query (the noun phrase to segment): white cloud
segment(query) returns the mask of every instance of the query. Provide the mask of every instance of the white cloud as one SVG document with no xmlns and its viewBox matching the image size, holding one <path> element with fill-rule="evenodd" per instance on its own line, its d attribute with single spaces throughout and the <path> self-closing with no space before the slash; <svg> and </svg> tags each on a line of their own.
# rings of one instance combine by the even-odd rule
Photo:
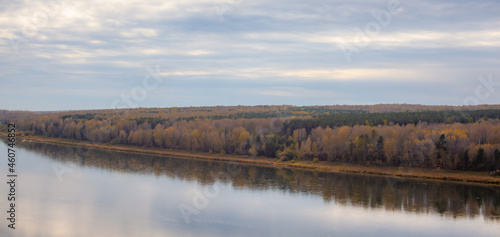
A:
<svg viewBox="0 0 500 237">
<path fill-rule="evenodd" d="M 292 87 L 285 86 L 281 87 L 277 87 L 265 88 L 258 90 L 249 90 L 249 94 L 255 94 L 261 96 L 284 97 L 297 99 L 298 98 L 314 98 L 333 99 L 340 98 L 346 96 L 346 94 L 333 90 L 310 89 L 303 87 Z"/>
<path fill-rule="evenodd" d="M 264 91 L 260 91 L 260 93 L 261 95 L 276 96 L 290 97 L 294 96 L 294 94 L 290 92 L 285 91 L 273 90 L 266 90 Z"/>
<path fill-rule="evenodd" d="M 130 38 L 145 37 L 153 37 L 157 36 L 157 34 L 156 30 L 152 29 L 144 28 L 136 28 L 134 29 L 127 29 L 122 31 L 121 34 L 122 36 Z"/>
<path fill-rule="evenodd" d="M 161 73 L 165 76 L 209 76 L 224 75 L 231 80 L 235 80 L 249 78 L 273 78 L 277 80 L 328 81 L 349 81 L 353 82 L 370 81 L 400 82 L 401 80 L 412 81 L 429 81 L 434 79 L 430 77 L 426 77 L 426 72 L 418 70 L 406 68 L 407 69 L 383 68 L 376 69 L 372 68 L 333 69 L 282 69 L 260 68 L 241 68 L 237 69 L 225 69 L 194 71 L 173 71 Z"/>
</svg>

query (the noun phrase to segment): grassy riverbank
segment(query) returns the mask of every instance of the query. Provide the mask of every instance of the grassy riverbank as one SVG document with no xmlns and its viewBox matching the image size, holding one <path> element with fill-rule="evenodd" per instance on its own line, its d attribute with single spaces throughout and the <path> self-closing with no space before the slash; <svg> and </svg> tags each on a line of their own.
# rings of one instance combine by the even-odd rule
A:
<svg viewBox="0 0 500 237">
<path fill-rule="evenodd" d="M 127 152 L 185 158 L 242 163 L 247 164 L 254 164 L 259 166 L 291 168 L 313 170 L 324 172 L 340 172 L 392 176 L 407 178 L 414 178 L 440 180 L 458 182 L 467 182 L 500 185 L 500 177 L 495 177 L 489 176 L 487 172 L 482 172 L 460 171 L 417 168 L 400 167 L 378 166 L 365 166 L 327 162 L 293 161 L 283 162 L 279 162 L 275 159 L 271 159 L 266 157 L 254 157 L 239 155 L 226 155 L 196 152 L 172 150 L 147 147 L 128 146 L 124 145 L 94 144 L 87 142 L 77 141 L 65 139 L 41 137 L 37 136 L 28 136 L 24 137 L 18 137 L 18 142 L 35 142 L 52 144 L 76 146 Z M 7 137 L 5 133 L 0 133 L 3 137 Z"/>
</svg>

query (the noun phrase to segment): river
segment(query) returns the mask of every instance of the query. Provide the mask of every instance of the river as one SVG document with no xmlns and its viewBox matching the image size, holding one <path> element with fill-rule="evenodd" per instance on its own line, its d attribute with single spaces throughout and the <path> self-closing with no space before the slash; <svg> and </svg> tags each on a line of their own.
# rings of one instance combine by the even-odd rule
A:
<svg viewBox="0 0 500 237">
<path fill-rule="evenodd" d="M 6 182 L 0 185 L 3 215 L 0 236 L 163 236 L 325 236 L 500 236 L 500 188 L 496 186 L 480 185 L 387 177 L 262 167 L 249 165 L 138 154 L 68 146 L 23 142 L 16 146 L 16 167 L 18 176 L 16 182 L 16 230 L 7 227 L 8 204 L 7 199 L 9 188 Z M 2 177 L 7 181 L 7 158 L 0 164 Z M 7 145 L 0 141 L 1 154 L 6 154 Z"/>
</svg>

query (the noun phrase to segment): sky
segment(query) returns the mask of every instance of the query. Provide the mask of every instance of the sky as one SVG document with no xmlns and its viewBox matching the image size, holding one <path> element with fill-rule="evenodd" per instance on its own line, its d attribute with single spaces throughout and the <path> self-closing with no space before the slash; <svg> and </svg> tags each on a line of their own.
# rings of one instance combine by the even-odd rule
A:
<svg viewBox="0 0 500 237">
<path fill-rule="evenodd" d="M 339 0 L 273 0 L 178 0 L 111 0 L 107 1 L 87 0 L 0 0 L 0 109 L 38 111 L 151 107 L 234 105 L 315 105 L 401 103 L 439 105 L 500 104 L 500 0 L 467 1 L 463 0 Z"/>
</svg>

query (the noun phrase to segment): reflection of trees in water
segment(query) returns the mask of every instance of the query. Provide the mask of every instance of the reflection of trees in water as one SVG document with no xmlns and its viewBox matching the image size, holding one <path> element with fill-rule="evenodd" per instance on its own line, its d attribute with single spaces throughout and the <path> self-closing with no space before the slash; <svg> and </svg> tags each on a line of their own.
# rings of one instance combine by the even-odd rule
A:
<svg viewBox="0 0 500 237">
<path fill-rule="evenodd" d="M 395 178 L 333 173 L 326 173 L 300 170 L 280 169 L 241 165 L 241 173 L 231 176 L 227 174 L 225 163 L 144 155 L 120 152 L 112 152 L 101 150 L 78 149 L 71 147 L 33 143 L 23 143 L 23 147 L 43 154 L 54 160 L 79 164 L 84 166 L 95 167 L 120 172 L 124 172 L 162 175 L 176 179 L 187 180 L 195 180 L 203 184 L 212 184 L 217 181 L 230 184 L 236 188 L 243 188 L 256 190 L 277 189 L 293 193 L 305 193 L 321 195 L 326 202 L 334 202 L 339 204 L 357 206 L 368 208 L 382 208 L 395 211 L 406 211 L 420 213 L 439 213 L 444 216 L 456 218 L 465 217 L 475 217 L 482 215 L 489 220 L 500 220 L 500 187 L 476 186 L 465 184 L 436 182 L 421 180 L 408 180 Z"/>
</svg>

